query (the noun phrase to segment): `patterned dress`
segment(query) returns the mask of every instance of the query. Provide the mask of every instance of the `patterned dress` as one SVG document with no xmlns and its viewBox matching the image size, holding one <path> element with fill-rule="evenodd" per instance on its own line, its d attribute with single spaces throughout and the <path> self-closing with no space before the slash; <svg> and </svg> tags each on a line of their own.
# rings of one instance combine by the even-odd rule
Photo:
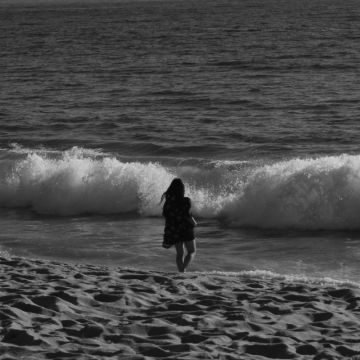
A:
<svg viewBox="0 0 360 360">
<path fill-rule="evenodd" d="M 163 208 L 163 215 L 166 221 L 165 225 L 163 241 L 163 247 L 169 248 L 176 243 L 181 242 L 190 241 L 195 238 L 194 233 L 194 225 L 191 219 L 191 215 L 190 211 L 191 207 L 191 201 L 189 197 L 180 198 L 170 197 L 167 198 Z"/>
</svg>

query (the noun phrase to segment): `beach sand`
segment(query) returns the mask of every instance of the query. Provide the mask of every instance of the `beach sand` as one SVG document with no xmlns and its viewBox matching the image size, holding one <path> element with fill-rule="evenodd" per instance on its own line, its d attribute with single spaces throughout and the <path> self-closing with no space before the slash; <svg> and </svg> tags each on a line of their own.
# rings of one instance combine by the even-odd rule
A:
<svg viewBox="0 0 360 360">
<path fill-rule="evenodd" d="M 176 273 L 107 268 L 99 266 L 64 264 L 42 260 L 2 257 L 0 261 L 0 315 L 1 327 L 0 359 L 137 359 L 267 359 L 342 359 L 347 358 L 360 359 L 360 290 L 355 287 L 293 281 L 286 279 L 234 274 Z"/>
</svg>

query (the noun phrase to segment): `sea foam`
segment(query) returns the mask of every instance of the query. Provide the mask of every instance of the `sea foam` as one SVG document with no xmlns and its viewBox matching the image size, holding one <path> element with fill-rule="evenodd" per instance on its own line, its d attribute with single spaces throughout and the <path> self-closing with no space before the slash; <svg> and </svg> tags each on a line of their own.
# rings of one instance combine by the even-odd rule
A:
<svg viewBox="0 0 360 360">
<path fill-rule="evenodd" d="M 52 158 L 47 155 L 35 152 L 27 153 L 26 158 L 10 161 L 2 161 L 1 165 L 0 190 L 0 206 L 5 207 L 29 207 L 38 213 L 63 215 L 86 214 L 103 214 L 136 212 L 148 215 L 154 215 L 158 213 L 156 206 L 164 190 L 174 176 L 159 164 L 151 163 L 144 164 L 136 162 L 132 163 L 122 162 L 113 157 L 102 157 L 98 158 L 85 155 L 81 149 L 74 149 L 63 153 L 60 157 Z"/>
<path fill-rule="evenodd" d="M 233 201 L 226 204 L 222 210 L 224 217 L 233 224 L 266 228 L 279 228 L 290 227 L 304 229 L 360 229 L 359 215 L 360 205 L 360 156 L 340 155 L 342 156 L 323 157 L 312 159 L 294 159 L 260 167 L 256 169 L 247 177 L 246 181 Z"/>
<path fill-rule="evenodd" d="M 358 282 L 347 279 L 336 279 L 329 277 L 320 277 L 301 275 L 282 274 L 266 270 L 261 270 L 247 270 L 236 272 L 213 271 L 203 272 L 197 272 L 198 274 L 203 275 L 217 275 L 224 276 L 230 278 L 234 277 L 237 278 L 264 279 L 274 280 L 278 280 L 293 284 L 296 283 L 301 283 L 315 285 L 319 286 L 341 288 L 345 287 L 356 288 L 360 288 L 360 283 Z"/>
<path fill-rule="evenodd" d="M 223 167 L 210 161 L 207 166 L 166 166 L 155 162 L 123 161 L 116 157 L 98 152 L 92 153 L 83 149 L 75 148 L 55 154 L 42 151 L 22 151 L 15 156 L 0 157 L 0 207 L 27 207 L 38 213 L 57 215 L 137 213 L 143 216 L 161 216 L 160 198 L 174 177 L 180 176 L 184 180 L 188 195 L 192 200 L 194 214 L 200 218 L 216 218 L 231 226 L 266 228 L 333 229 L 360 229 L 360 222 L 358 216 L 360 212 L 360 155 L 346 155 L 305 159 L 293 159 L 260 165 L 249 162 L 239 162 L 238 166 L 224 162 Z"/>
</svg>

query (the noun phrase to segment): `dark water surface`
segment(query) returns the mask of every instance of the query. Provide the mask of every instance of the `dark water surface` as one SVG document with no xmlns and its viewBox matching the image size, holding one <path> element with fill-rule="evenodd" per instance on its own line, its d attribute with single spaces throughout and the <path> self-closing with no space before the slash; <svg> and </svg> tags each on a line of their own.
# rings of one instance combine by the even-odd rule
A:
<svg viewBox="0 0 360 360">
<path fill-rule="evenodd" d="M 316 1 L 279 0 L 261 1 L 145 1 L 31 7 L 2 7 L 0 13 L 0 30 L 2 89 L 0 96 L 1 110 L 1 143 L 17 142 L 27 146 L 42 145 L 64 149 L 72 146 L 95 147 L 128 155 L 163 155 L 235 159 L 262 156 L 291 156 L 358 151 L 359 88 L 355 78 L 359 74 L 360 52 L 359 31 L 360 6 L 357 1 L 324 0 Z"/>
<path fill-rule="evenodd" d="M 237 271 L 249 268 L 357 280 L 360 274 L 360 221 L 360 165 L 359 136 L 360 91 L 357 79 L 360 68 L 360 2 L 335 0 L 175 1 L 102 2 L 43 5 L 0 5 L 0 205 L 2 209 L 0 244 L 4 250 L 25 255 L 161 269 L 173 269 L 173 259 L 160 246 L 163 223 L 159 198 L 175 175 L 183 178 L 200 224 L 198 231 L 199 254 L 195 269 Z"/>
</svg>

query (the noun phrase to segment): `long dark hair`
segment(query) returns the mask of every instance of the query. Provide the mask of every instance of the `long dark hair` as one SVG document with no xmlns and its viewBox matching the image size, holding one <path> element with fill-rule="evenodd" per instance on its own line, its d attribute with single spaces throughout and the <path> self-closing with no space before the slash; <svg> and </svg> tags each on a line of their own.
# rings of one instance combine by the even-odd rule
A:
<svg viewBox="0 0 360 360">
<path fill-rule="evenodd" d="M 184 198 L 185 194 L 185 188 L 184 184 L 180 178 L 177 178 L 173 179 L 169 187 L 168 188 L 162 195 L 160 203 L 162 203 L 164 199 L 166 200 L 170 197 L 175 197 L 173 198 L 179 199 Z"/>
</svg>

